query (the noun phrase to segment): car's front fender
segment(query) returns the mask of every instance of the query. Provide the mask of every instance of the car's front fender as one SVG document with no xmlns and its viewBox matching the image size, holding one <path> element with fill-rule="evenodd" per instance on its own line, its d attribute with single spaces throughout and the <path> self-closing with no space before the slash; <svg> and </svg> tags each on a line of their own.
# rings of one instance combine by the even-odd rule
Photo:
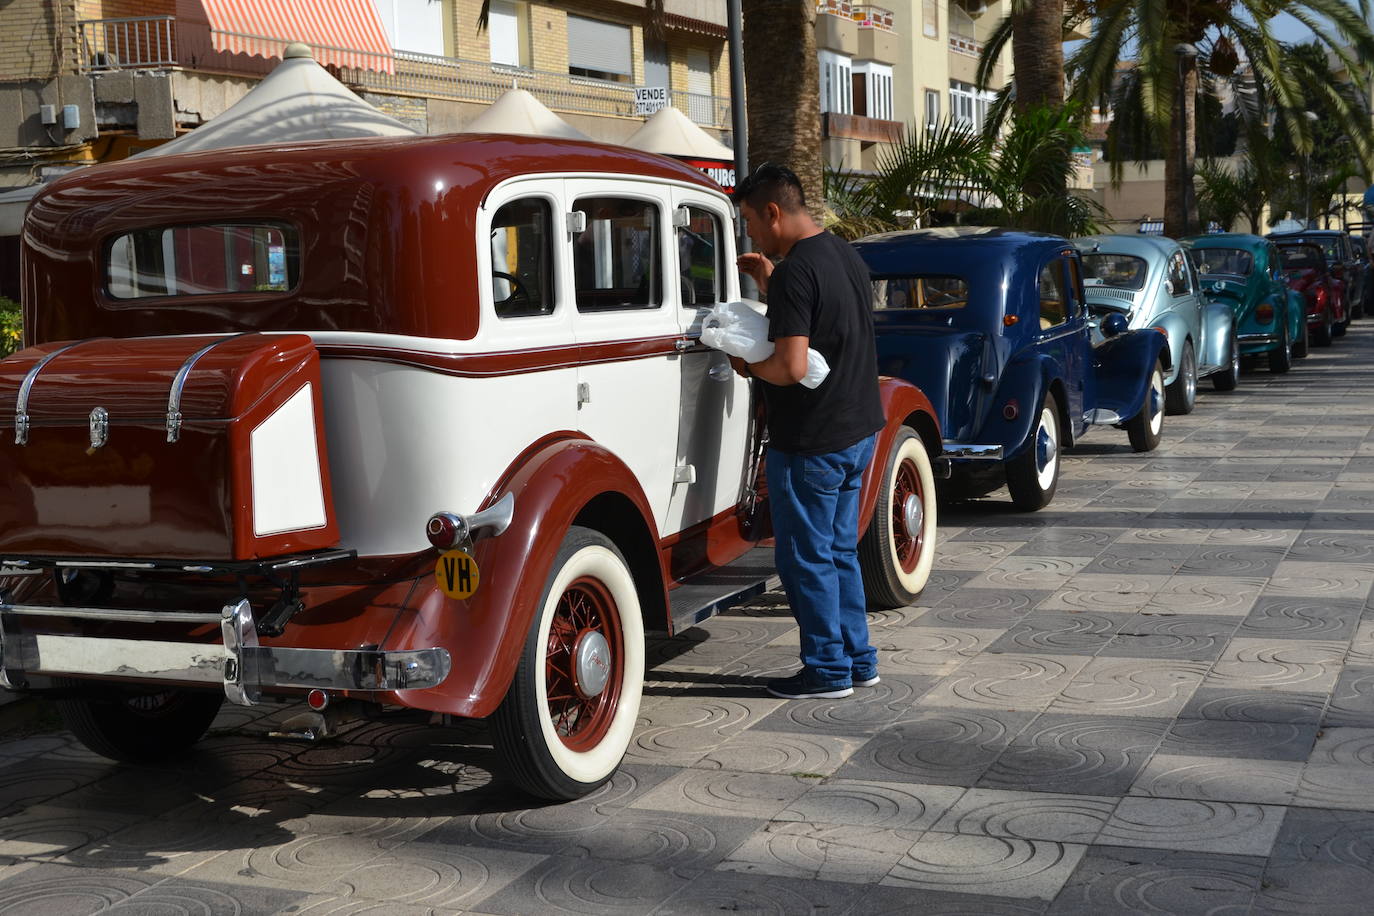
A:
<svg viewBox="0 0 1374 916">
<path fill-rule="evenodd" d="M 1094 351 L 1094 370 L 1096 374 L 1097 408 L 1112 412 L 1122 421 L 1128 420 L 1138 413 L 1144 401 L 1152 370 L 1156 363 L 1165 363 L 1168 358 L 1167 342 L 1164 334 L 1151 328 L 1125 332 L 1109 339 Z"/>
</svg>

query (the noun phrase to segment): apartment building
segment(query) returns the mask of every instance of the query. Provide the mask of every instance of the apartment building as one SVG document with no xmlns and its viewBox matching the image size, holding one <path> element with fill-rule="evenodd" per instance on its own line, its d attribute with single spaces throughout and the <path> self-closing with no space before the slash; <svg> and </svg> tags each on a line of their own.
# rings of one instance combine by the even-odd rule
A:
<svg viewBox="0 0 1374 916">
<path fill-rule="evenodd" d="M 996 92 L 976 88 L 976 66 L 988 35 L 1005 14 L 1007 0 L 900 0 L 888 8 L 852 3 L 848 0 L 818 0 L 816 40 L 819 57 L 825 155 L 831 167 L 868 172 L 876 167 L 884 145 L 898 142 L 909 126 L 931 128 L 949 118 L 980 128 Z M 992 73 L 991 87 L 1000 87 L 1010 80 L 1009 49 Z"/>
<path fill-rule="evenodd" d="M 481 0 L 335 0 L 318 4 L 278 4 L 241 0 L 9 0 L 0 7 L 0 186 L 26 186 L 53 173 L 97 161 L 119 159 L 210 120 L 238 100 L 275 65 L 289 41 L 305 41 L 334 76 L 379 109 L 424 133 L 456 132 L 512 86 L 525 89 L 588 136 L 615 143 L 642 126 L 644 112 L 636 103 L 636 87 L 657 87 L 699 126 L 728 142 L 731 119 L 724 0 L 667 0 L 659 37 L 646 30 L 644 0 L 574 0 L 555 4 L 526 0 L 491 0 L 489 28 L 477 30 Z"/>
</svg>

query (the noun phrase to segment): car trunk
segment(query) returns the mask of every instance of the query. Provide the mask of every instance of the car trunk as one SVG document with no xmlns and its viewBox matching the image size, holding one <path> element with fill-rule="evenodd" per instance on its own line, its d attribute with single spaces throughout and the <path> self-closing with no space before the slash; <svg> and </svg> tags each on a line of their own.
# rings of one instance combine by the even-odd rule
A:
<svg viewBox="0 0 1374 916">
<path fill-rule="evenodd" d="M 318 353 L 308 336 L 248 334 L 239 335 L 87 340 L 34 346 L 0 362 L 0 556 L 244 561 L 336 546 L 338 540 L 323 430 Z"/>
</svg>

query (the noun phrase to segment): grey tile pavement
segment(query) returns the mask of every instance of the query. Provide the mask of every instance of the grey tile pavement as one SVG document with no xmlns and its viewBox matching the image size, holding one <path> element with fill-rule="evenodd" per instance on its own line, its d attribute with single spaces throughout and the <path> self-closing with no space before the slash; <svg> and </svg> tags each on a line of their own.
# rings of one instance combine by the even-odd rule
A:
<svg viewBox="0 0 1374 916">
<path fill-rule="evenodd" d="M 1141 914 L 1369 913 L 1374 887 L 1374 406 L 1374 326 L 1362 323 L 1282 376 L 1247 371 L 1234 395 L 1204 391 L 1195 414 L 1168 418 L 1160 450 L 1135 456 L 1117 431 L 1097 430 L 1067 458 L 1056 503 L 1036 514 L 1013 513 L 1004 495 L 941 509 L 941 542 L 930 584 L 914 606 L 871 615 L 884 681 L 841 701 L 783 701 L 764 695 L 760 680 L 795 668 L 796 635 L 783 595 L 769 594 L 673 641 L 654 641 L 640 722 L 625 763 L 610 784 L 573 804 L 533 806 L 506 784 L 481 724 L 445 729 L 408 718 L 357 723 L 336 740 L 311 747 L 266 738 L 282 709 L 227 710 L 189 759 L 151 767 L 116 766 L 86 751 L 52 724 L 0 740 L 0 910 L 6 913 L 497 914 L 563 913 Z"/>
</svg>

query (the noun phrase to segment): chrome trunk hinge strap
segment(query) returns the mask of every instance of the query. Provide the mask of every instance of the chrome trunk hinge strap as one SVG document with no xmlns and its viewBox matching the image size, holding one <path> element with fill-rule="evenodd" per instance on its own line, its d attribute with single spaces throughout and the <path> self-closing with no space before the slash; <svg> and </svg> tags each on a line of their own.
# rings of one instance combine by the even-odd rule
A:
<svg viewBox="0 0 1374 916">
<path fill-rule="evenodd" d="M 15 445 L 27 445 L 30 421 L 27 409 L 27 404 L 30 393 L 38 375 L 48 363 L 58 356 L 90 340 L 86 339 L 59 348 L 41 358 L 27 373 L 20 387 L 16 403 L 15 418 Z"/>
<path fill-rule="evenodd" d="M 180 411 L 180 404 L 184 388 L 190 373 L 199 359 L 211 350 L 223 343 L 256 332 L 244 332 L 217 340 L 201 348 L 184 361 L 173 380 L 169 396 L 166 419 L 167 443 L 174 443 L 179 440 L 183 417 Z"/>
</svg>

